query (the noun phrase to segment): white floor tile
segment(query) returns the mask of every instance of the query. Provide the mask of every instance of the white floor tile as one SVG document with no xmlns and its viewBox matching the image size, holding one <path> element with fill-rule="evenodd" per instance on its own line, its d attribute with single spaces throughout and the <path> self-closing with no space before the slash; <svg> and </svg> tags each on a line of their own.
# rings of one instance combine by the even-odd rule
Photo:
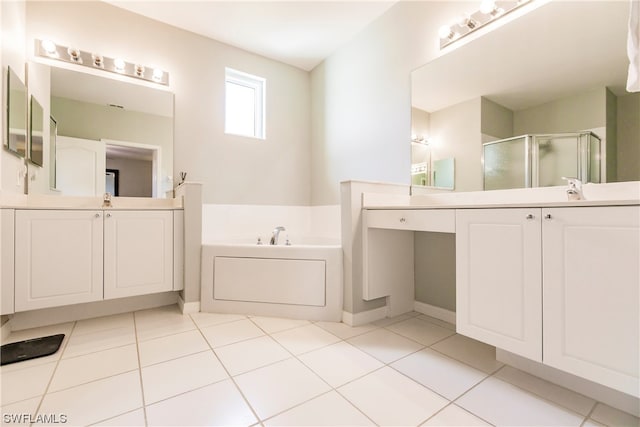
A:
<svg viewBox="0 0 640 427">
<path fill-rule="evenodd" d="M 489 424 L 465 410 L 453 404 L 452 403 L 427 421 L 423 426 L 432 426 L 436 427 L 451 426 L 467 427 L 476 426 L 491 426 Z"/>
<path fill-rule="evenodd" d="M 216 354 L 232 376 L 236 375 L 286 359 L 292 357 L 290 353 L 269 336 L 264 336 L 221 347 L 215 349 Z"/>
<path fill-rule="evenodd" d="M 456 404 L 470 412 L 495 425 L 522 426 L 580 426 L 584 418 L 583 416 L 547 401 L 499 379 L 490 377 L 475 387 L 456 401 Z"/>
<path fill-rule="evenodd" d="M 143 409 L 138 409 L 133 411 L 114 417 L 104 421 L 93 424 L 94 426 L 113 427 L 120 427 L 124 426 L 131 427 L 145 427 L 145 415 Z"/>
<path fill-rule="evenodd" d="M 136 329 L 138 341 L 142 341 L 196 329 L 196 326 L 189 315 L 182 314 L 176 305 L 172 305 L 158 308 L 134 312 Z"/>
<path fill-rule="evenodd" d="M 376 358 L 384 363 L 389 363 L 399 359 L 423 348 L 424 346 L 414 341 L 401 336 L 385 329 L 378 329 L 355 337 L 348 340 L 348 342 Z"/>
<path fill-rule="evenodd" d="M 567 408 L 582 415 L 588 415 L 594 406 L 596 402 L 592 399 L 529 374 L 509 366 L 505 366 L 493 376 L 515 385 L 528 391 Z"/>
<path fill-rule="evenodd" d="M 415 317 L 412 313 L 406 313 L 408 314 L 404 314 L 394 317 L 381 319 L 373 322 L 371 324 L 378 327 L 385 327 L 395 323 Z"/>
<path fill-rule="evenodd" d="M 29 425 L 31 421 L 35 416 L 37 408 L 41 400 L 41 396 L 6 405 L 2 405 L 0 412 L 2 417 L 0 421 L 2 426 Z"/>
<path fill-rule="evenodd" d="M 254 424 L 257 420 L 231 380 L 225 380 L 220 382 L 147 406 L 147 418 L 149 426 L 248 426 Z"/>
<path fill-rule="evenodd" d="M 371 426 L 375 424 L 360 412 L 355 407 L 333 390 L 272 418 L 264 422 L 264 426 Z"/>
<path fill-rule="evenodd" d="M 320 379 L 310 370 L 297 360 L 292 359 L 287 360 L 237 376 L 235 380 L 240 389 L 260 418 L 263 420 L 308 400 L 329 390 L 329 386 Z"/>
<path fill-rule="evenodd" d="M 345 342 L 340 342 L 302 355 L 298 358 L 333 387 L 337 387 L 362 376 L 374 370 L 384 366 L 381 362 L 353 346 Z"/>
<path fill-rule="evenodd" d="M 142 368 L 142 377 L 146 405 L 207 385 L 226 379 L 228 375 L 211 350 Z"/>
<path fill-rule="evenodd" d="M 63 360 L 60 361 L 53 377 L 49 390 L 51 392 L 57 391 L 107 377 L 138 369 L 138 355 L 135 343 L 130 345 L 119 347 Z"/>
<path fill-rule="evenodd" d="M 640 426 L 640 420 L 639 418 L 627 413 L 616 409 L 602 403 L 598 403 L 590 417 L 596 421 L 612 427 L 615 426 L 636 427 Z"/>
<path fill-rule="evenodd" d="M 455 332 L 456 328 L 455 324 L 450 323 L 430 316 L 424 314 L 420 314 L 417 318 L 421 320 L 429 322 L 447 329 L 449 329 Z"/>
<path fill-rule="evenodd" d="M 453 400 L 468 390 L 487 376 L 487 374 L 432 350 L 427 348 L 394 362 L 391 366 L 416 381 L 447 398 Z"/>
<path fill-rule="evenodd" d="M 7 372 L 4 365 L 0 370 L 1 384 L 0 383 L 1 397 L 1 406 L 35 397 L 43 395 L 52 376 L 57 362 L 50 362 L 45 364 L 28 367 L 21 369 L 15 369 Z M 19 365 L 24 362 L 19 362 L 13 365 Z"/>
<path fill-rule="evenodd" d="M 127 326 L 122 328 L 110 329 L 78 335 L 72 334 L 62 355 L 62 359 L 69 358 L 132 344 L 136 342 L 135 332 L 133 326 Z"/>
<path fill-rule="evenodd" d="M 339 338 L 317 326 L 309 325 L 276 333 L 271 336 L 288 350 L 296 355 L 308 352 L 334 343 L 340 341 Z"/>
<path fill-rule="evenodd" d="M 68 425 L 78 426 L 92 424 L 142 407 L 142 396 L 138 371 L 133 371 L 82 385 L 61 391 L 45 395 L 38 414 L 65 414 L 68 418 Z"/>
<path fill-rule="evenodd" d="M 351 338 L 355 336 L 363 334 L 377 328 L 377 326 L 370 324 L 359 326 L 354 327 L 342 322 L 316 322 L 315 324 L 320 327 L 335 335 L 344 340 Z"/>
<path fill-rule="evenodd" d="M 269 334 L 286 330 L 302 326 L 308 325 L 311 323 L 306 320 L 294 319 L 290 319 L 271 317 L 252 316 L 251 320 L 259 326 L 264 331 Z"/>
<path fill-rule="evenodd" d="M 199 328 L 203 328 L 209 326 L 245 319 L 248 317 L 240 314 L 212 313 L 198 312 L 190 314 L 192 320 L 196 323 Z"/>
<path fill-rule="evenodd" d="M 152 339 L 145 341 L 139 343 L 140 362 L 142 366 L 147 366 L 184 356 L 201 352 L 209 349 L 209 345 L 202 335 L 199 330 L 193 330 L 172 335 Z"/>
<path fill-rule="evenodd" d="M 73 331 L 73 335 L 80 335 L 88 333 L 93 333 L 111 329 L 115 329 L 129 327 L 133 327 L 134 323 L 133 316 L 133 312 L 119 314 L 95 318 L 77 321 Z"/>
<path fill-rule="evenodd" d="M 264 335 L 264 332 L 248 319 L 241 320 L 220 324 L 200 329 L 212 348 L 219 347 Z"/>
<path fill-rule="evenodd" d="M 495 347 L 491 346 L 461 335 L 456 334 L 430 347 L 448 356 L 468 364 L 475 368 L 490 374 L 500 368 L 503 364 L 495 359 Z"/>
<path fill-rule="evenodd" d="M 408 426 L 421 424 L 450 402 L 440 396 L 392 369 L 385 367 L 339 388 L 338 392 L 362 411 L 378 425 Z"/>
<path fill-rule="evenodd" d="M 445 338 L 454 334 L 455 332 L 450 330 L 416 318 L 413 318 L 387 326 L 387 329 L 427 346 L 431 345 Z"/>
</svg>

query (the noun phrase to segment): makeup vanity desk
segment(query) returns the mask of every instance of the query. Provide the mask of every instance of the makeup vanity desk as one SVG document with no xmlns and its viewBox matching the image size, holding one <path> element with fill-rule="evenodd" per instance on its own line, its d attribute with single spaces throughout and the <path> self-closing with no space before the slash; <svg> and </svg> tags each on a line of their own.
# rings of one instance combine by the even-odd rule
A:
<svg viewBox="0 0 640 427">
<path fill-rule="evenodd" d="M 413 264 L 420 262 L 413 250 L 413 231 L 455 233 L 456 311 L 455 315 L 457 332 L 523 357 L 570 373 L 637 397 L 640 389 L 638 377 L 640 354 L 640 269 L 640 182 L 613 184 L 591 184 L 584 186 L 586 200 L 566 201 L 565 187 L 440 194 L 425 196 L 395 196 L 363 193 L 362 229 L 363 243 L 363 299 L 368 300 L 386 297 L 389 317 L 413 310 L 414 302 Z"/>
</svg>

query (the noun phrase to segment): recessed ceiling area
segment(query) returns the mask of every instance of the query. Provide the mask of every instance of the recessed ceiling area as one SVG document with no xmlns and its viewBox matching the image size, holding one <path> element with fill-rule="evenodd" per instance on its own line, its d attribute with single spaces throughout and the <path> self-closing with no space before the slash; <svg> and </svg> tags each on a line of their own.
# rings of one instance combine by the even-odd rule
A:
<svg viewBox="0 0 640 427">
<path fill-rule="evenodd" d="M 309 71 L 390 8 L 396 1 L 370 1 L 362 0 L 340 1 L 201 1 L 137 1 L 103 0 L 113 5 L 167 24 L 205 36 L 236 47 Z"/>
</svg>

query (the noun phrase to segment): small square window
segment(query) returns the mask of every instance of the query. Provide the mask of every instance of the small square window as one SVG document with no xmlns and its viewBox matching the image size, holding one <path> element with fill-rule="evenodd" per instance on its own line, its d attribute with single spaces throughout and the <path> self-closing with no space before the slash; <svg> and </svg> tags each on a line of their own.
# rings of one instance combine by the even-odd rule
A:
<svg viewBox="0 0 640 427">
<path fill-rule="evenodd" d="M 225 68 L 225 133 L 258 138 L 265 139 L 265 93 L 266 79 L 252 75 L 229 68 Z"/>
</svg>

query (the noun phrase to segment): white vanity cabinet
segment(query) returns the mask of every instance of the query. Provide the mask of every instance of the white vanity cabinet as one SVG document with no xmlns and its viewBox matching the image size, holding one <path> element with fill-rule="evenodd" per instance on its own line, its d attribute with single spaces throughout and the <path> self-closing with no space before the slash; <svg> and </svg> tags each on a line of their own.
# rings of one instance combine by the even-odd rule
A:
<svg viewBox="0 0 640 427">
<path fill-rule="evenodd" d="M 49 307 L 97 301 L 103 299 L 103 212 L 87 210 L 15 210 L 15 312 Z"/>
<path fill-rule="evenodd" d="M 456 258 L 457 332 L 506 350 L 635 396 L 639 395 L 640 385 L 638 375 L 640 360 L 640 207 L 636 206 L 513 209 L 460 209 L 456 216 Z"/>
<path fill-rule="evenodd" d="M 32 210 L 15 210 L 15 312 L 169 291 L 174 290 L 174 264 L 179 265 L 182 261 L 174 256 L 174 216 L 172 210 Z"/>
<path fill-rule="evenodd" d="M 543 210 L 543 319 L 544 363 L 557 368 L 636 396 L 640 393 L 639 371 L 640 359 L 640 206 L 620 206 L 615 207 L 561 208 Z"/>
<path fill-rule="evenodd" d="M 540 208 L 512 209 L 457 209 L 456 214 L 456 322 L 457 332 L 537 361 L 542 361 L 542 324 L 541 257 Z"/>
<path fill-rule="evenodd" d="M 105 213 L 104 224 L 104 299 L 118 298 L 173 290 L 173 213 L 169 211 L 110 211 Z"/>
</svg>

